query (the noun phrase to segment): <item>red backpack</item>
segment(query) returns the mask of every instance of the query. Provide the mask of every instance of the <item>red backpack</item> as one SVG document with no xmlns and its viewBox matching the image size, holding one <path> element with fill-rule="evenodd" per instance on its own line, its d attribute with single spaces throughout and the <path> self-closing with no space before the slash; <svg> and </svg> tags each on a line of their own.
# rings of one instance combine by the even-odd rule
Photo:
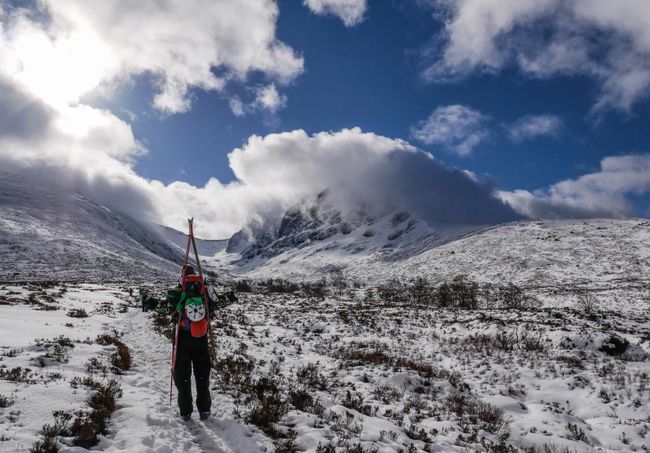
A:
<svg viewBox="0 0 650 453">
<path fill-rule="evenodd" d="M 183 313 L 181 314 L 180 327 L 191 333 L 192 337 L 201 337 L 207 334 L 208 322 L 208 307 L 206 307 L 204 295 L 206 290 L 205 284 L 202 277 L 198 275 L 186 275 L 182 283 L 182 287 L 183 295 L 180 302 L 182 306 Z"/>
</svg>

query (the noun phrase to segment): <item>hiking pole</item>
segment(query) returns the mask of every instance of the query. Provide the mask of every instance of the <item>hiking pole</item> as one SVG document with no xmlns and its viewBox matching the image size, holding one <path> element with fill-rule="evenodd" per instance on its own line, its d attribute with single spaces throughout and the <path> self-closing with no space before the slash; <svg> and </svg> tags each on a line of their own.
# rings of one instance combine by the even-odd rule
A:
<svg viewBox="0 0 650 453">
<path fill-rule="evenodd" d="M 207 291 L 204 286 L 204 293 L 202 294 L 206 310 L 207 321 L 208 329 L 209 345 L 211 360 L 211 365 L 214 365 L 216 362 L 216 347 L 210 317 L 209 302 L 207 294 Z M 198 271 L 200 276 L 203 280 L 202 270 L 193 232 L 193 219 L 189 219 L 190 228 L 191 242 L 194 253 Z"/>
<path fill-rule="evenodd" d="M 173 396 L 173 374 L 175 366 L 177 352 L 179 329 L 182 313 L 179 313 L 179 317 L 176 323 L 174 337 L 174 341 L 171 358 L 170 386 L 169 390 L 170 400 L 170 405 L 172 404 Z M 190 241 L 192 229 L 191 227 L 192 223 L 192 219 L 190 219 L 190 233 L 187 240 L 186 249 L 182 270 L 181 275 L 181 283 L 185 277 L 186 268 L 189 256 L 190 246 Z"/>
</svg>

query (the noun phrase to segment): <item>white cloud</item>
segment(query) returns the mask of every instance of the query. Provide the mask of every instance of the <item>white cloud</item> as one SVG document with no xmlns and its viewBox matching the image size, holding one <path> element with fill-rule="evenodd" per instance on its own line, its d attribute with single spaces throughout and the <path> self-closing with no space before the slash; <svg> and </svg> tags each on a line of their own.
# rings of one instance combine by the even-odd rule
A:
<svg viewBox="0 0 650 453">
<path fill-rule="evenodd" d="M 187 112 L 191 105 L 190 91 L 194 88 L 209 90 L 222 90 L 231 81 L 244 81 L 250 72 L 259 72 L 280 85 L 288 83 L 303 71 L 303 59 L 275 36 L 278 8 L 274 0 L 256 0 L 244 2 L 237 0 L 145 0 L 134 2 L 127 0 L 42 0 L 36 3 L 42 15 L 20 9 L 1 14 L 0 60 L 5 75 L 24 86 L 37 97 L 58 105 L 75 102 L 85 93 L 98 89 L 109 90 L 135 76 L 146 74 L 154 79 L 157 89 L 153 102 L 154 107 L 165 113 Z M 35 20 L 46 15 L 47 19 Z"/>
<path fill-rule="evenodd" d="M 628 198 L 632 194 L 642 194 L 650 192 L 650 154 L 620 156 L 607 157 L 602 160 L 600 171 L 584 175 L 578 178 L 561 181 L 547 188 L 531 192 L 523 190 L 517 190 L 510 192 L 503 191 L 499 193 L 500 198 L 511 205 L 515 209 L 526 216 L 548 218 L 628 217 L 636 214 Z"/>
<path fill-rule="evenodd" d="M 330 14 L 338 16 L 344 23 L 347 27 L 351 27 L 360 23 L 363 21 L 363 16 L 367 8 L 367 0 L 304 0 L 304 4 L 313 12 L 316 14 L 323 15 Z"/>
<path fill-rule="evenodd" d="M 273 115 L 286 106 L 287 102 L 287 97 L 279 92 L 274 84 L 268 84 L 268 85 L 251 88 L 249 91 L 252 95 L 252 100 L 245 102 L 238 96 L 234 96 L 229 99 L 229 106 L 233 114 L 238 117 L 243 117 L 249 114 L 257 112 L 266 112 Z"/>
<path fill-rule="evenodd" d="M 489 134 L 484 125 L 488 117 L 473 109 L 460 105 L 450 105 L 436 108 L 427 119 L 420 121 L 411 131 L 411 137 L 423 143 L 441 145 L 450 151 L 462 156 L 472 154 L 474 148 L 489 138 Z"/>
<path fill-rule="evenodd" d="M 239 96 L 234 96 L 229 99 L 229 106 L 233 114 L 237 117 L 244 117 L 246 114 L 246 106 Z"/>
<path fill-rule="evenodd" d="M 560 117 L 553 115 L 527 115 L 506 126 L 507 132 L 511 140 L 515 142 L 521 142 L 527 139 L 543 136 L 557 136 L 563 128 L 563 122 Z"/>
<path fill-rule="evenodd" d="M 436 7 L 435 18 L 446 17 L 442 53 L 435 55 L 424 75 L 433 80 L 443 81 L 466 75 L 474 71 L 496 72 L 514 63 L 524 74 L 541 78 L 562 75 L 584 75 L 594 78 L 600 85 L 600 94 L 594 106 L 595 111 L 613 108 L 628 112 L 636 102 L 650 95 L 650 2 L 643 0 L 524 0 L 511 1 L 491 0 L 438 0 L 432 2 Z"/>
<path fill-rule="evenodd" d="M 280 94 L 273 83 L 256 90 L 256 96 L 255 105 L 259 108 L 274 113 L 285 106 L 287 101 L 286 96 Z"/>
</svg>

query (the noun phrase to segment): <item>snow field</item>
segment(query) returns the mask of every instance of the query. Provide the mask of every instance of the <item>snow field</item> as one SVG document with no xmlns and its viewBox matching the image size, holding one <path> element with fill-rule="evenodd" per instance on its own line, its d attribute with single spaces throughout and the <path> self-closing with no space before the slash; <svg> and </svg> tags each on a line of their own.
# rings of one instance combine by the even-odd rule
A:
<svg viewBox="0 0 650 453">
<path fill-rule="evenodd" d="M 606 309 L 598 309 L 595 315 L 585 315 L 572 308 L 538 307 L 532 310 L 437 310 L 429 308 L 397 307 L 376 303 L 367 304 L 346 297 L 319 301 L 292 296 L 252 294 L 220 312 L 219 347 L 222 373 L 215 376 L 222 391 L 227 390 L 235 405 L 234 414 L 251 423 L 268 400 L 286 408 L 272 428 L 256 423 L 274 440 L 278 451 L 360 451 L 369 452 L 428 451 L 647 451 L 650 445 L 650 337 L 647 330 L 648 313 L 637 307 L 637 314 L 624 317 Z M 611 356 L 604 351 L 613 336 L 629 341 L 625 354 Z M 232 377 L 238 368 L 252 376 L 252 383 Z M 248 367 L 237 365 L 237 360 L 253 363 Z"/>
<path fill-rule="evenodd" d="M 541 304 L 525 310 L 478 309 L 458 310 L 388 304 L 364 298 L 364 287 L 319 300 L 295 294 L 240 294 L 240 302 L 220 309 L 216 321 L 218 364 L 212 376 L 213 420 L 180 423 L 175 405 L 168 404 L 170 340 L 155 331 L 156 313 L 143 313 L 125 289 L 116 286 L 70 285 L 0 286 L 0 395 L 7 397 L 8 407 L 0 408 L 0 451 L 25 452 L 41 437 L 42 426 L 53 423 L 52 411 L 85 409 L 90 391 L 81 386 L 73 388 L 70 381 L 86 376 L 92 357 L 109 367 L 115 347 L 97 344 L 99 334 L 118 334 L 131 351 L 132 368 L 120 375 L 107 374 L 118 381 L 123 392 L 106 434 L 93 449 L 112 452 L 150 451 L 161 452 L 362 452 L 523 451 L 527 452 L 648 451 L 650 443 L 650 341 L 648 306 L 631 301 L 625 314 L 611 308 L 608 292 L 599 293 L 598 303 L 589 314 L 578 308 L 577 299 L 560 295 L 543 299 Z M 86 451 L 65 438 L 58 440 L 62 451 Z M 6 373 L 19 367 L 31 369 L 14 380 Z M 89 317 L 70 317 L 83 308 Z M 95 370 L 93 378 L 102 380 L 101 373 Z"/>
</svg>

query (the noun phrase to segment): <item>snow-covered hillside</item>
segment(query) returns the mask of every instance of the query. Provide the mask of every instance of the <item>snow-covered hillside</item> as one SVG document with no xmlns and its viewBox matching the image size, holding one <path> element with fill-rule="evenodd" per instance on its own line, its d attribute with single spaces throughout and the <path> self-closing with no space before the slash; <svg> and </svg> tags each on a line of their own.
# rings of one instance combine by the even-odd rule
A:
<svg viewBox="0 0 650 453">
<path fill-rule="evenodd" d="M 116 281 L 168 278 L 176 273 L 182 254 L 161 235 L 137 222 L 65 188 L 26 179 L 1 171 L 0 176 L 0 255 L 3 259 L 4 265 L 0 267 L 0 280 L 9 281 L 39 280 Z"/>
<path fill-rule="evenodd" d="M 569 287 L 594 286 L 623 291 L 629 290 L 641 297 L 650 278 L 650 222 L 646 220 L 522 221 L 496 226 L 428 224 L 406 212 L 394 212 L 373 217 L 362 210 L 344 216 L 332 206 L 325 191 L 311 202 L 290 209 L 275 221 L 253 224 L 225 240 L 198 240 L 197 245 L 206 269 L 216 271 L 223 278 L 286 278 L 294 280 L 312 280 L 340 270 L 349 277 L 366 282 L 385 281 L 395 277 L 405 280 L 423 276 L 435 282 L 446 281 L 458 275 L 465 275 L 476 281 L 497 284 L 512 282 L 544 292 Z M 39 184 L 2 172 L 0 180 L 0 253 L 8 264 L 0 269 L 0 280 L 40 280 L 47 279 L 101 281 L 127 280 L 132 278 L 163 279 L 176 276 L 186 240 L 185 233 L 166 227 L 138 222 L 61 187 Z"/>
</svg>

